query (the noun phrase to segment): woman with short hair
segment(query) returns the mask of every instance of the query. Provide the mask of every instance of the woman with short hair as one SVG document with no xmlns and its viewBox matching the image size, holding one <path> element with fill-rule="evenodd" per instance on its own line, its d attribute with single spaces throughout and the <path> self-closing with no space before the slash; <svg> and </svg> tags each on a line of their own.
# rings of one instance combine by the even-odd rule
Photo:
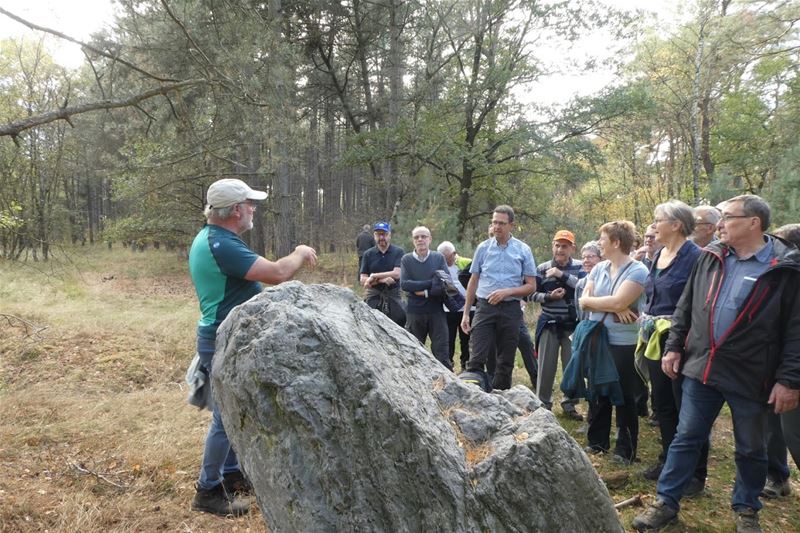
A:
<svg viewBox="0 0 800 533">
<path fill-rule="evenodd" d="M 598 263 L 590 273 L 580 304 L 581 309 L 589 312 L 589 319 L 603 322 L 608 331 L 609 350 L 618 374 L 624 404 L 616 406 L 617 439 L 614 450 L 614 459 L 628 465 L 635 460 L 638 443 L 638 419 L 636 409 L 635 397 L 640 379 L 634 368 L 634 354 L 638 331 L 636 322 L 643 299 L 644 287 L 648 272 L 644 264 L 629 257 L 636 234 L 635 225 L 629 221 L 623 220 L 604 224 L 599 228 L 600 236 L 598 241 L 604 261 Z M 610 435 L 613 407 L 609 397 L 601 396 L 590 404 L 587 453 L 606 452 L 610 450 Z"/>
<path fill-rule="evenodd" d="M 672 316 L 691 272 L 700 254 L 700 248 L 688 238 L 694 232 L 695 220 L 693 209 L 679 200 L 671 200 L 654 208 L 655 239 L 660 248 L 654 256 L 645 287 L 646 301 L 641 320 L 641 340 L 640 349 L 647 375 L 651 384 L 653 403 L 652 407 L 659 424 L 662 448 L 657 464 L 644 471 L 644 478 L 657 481 L 666 458 L 667 451 L 676 433 L 680 408 L 682 377 L 672 381 L 661 369 L 661 359 L 669 332 Z M 708 443 L 705 444 L 695 472 L 695 476 L 684 490 L 684 495 L 691 496 L 702 492 L 707 474 Z"/>
</svg>

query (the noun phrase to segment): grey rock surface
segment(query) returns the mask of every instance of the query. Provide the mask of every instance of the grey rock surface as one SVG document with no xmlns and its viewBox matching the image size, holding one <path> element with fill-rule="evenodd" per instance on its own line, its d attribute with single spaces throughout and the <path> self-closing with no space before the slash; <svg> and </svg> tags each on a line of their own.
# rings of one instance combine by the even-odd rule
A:
<svg viewBox="0 0 800 533">
<path fill-rule="evenodd" d="M 586 455 L 530 390 L 522 386 L 488 395 L 447 371 L 417 340 L 379 312 L 370 309 L 348 289 L 330 285 L 305 285 L 292 281 L 269 289 L 232 311 L 219 330 L 212 376 L 214 396 L 220 407 L 225 428 L 255 488 L 258 504 L 271 531 L 499 531 L 584 532 L 622 531 L 612 500 Z"/>
</svg>

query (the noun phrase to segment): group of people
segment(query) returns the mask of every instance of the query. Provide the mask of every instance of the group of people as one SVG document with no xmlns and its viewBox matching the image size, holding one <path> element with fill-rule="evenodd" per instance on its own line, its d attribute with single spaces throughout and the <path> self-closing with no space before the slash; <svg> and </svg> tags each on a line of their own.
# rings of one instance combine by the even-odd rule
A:
<svg viewBox="0 0 800 533">
<path fill-rule="evenodd" d="M 456 339 L 460 339 L 462 376 L 488 389 L 510 389 L 516 351 L 520 349 L 533 387 L 546 407 L 551 409 L 559 359 L 564 369 L 562 412 L 576 421 L 584 417 L 576 408 L 581 397 L 589 398 L 586 453 L 608 453 L 625 465 L 636 460 L 639 433 L 637 406 L 644 380 L 650 384 L 652 407 L 660 428 L 662 449 L 657 461 L 643 475 L 658 482 L 655 502 L 632 522 L 636 531 L 657 530 L 677 519 L 681 497 L 702 493 L 706 480 L 710 429 L 725 402 L 729 405 L 733 423 L 737 475 L 731 502 L 740 532 L 758 531 L 759 496 L 780 497 L 790 493 L 787 447 L 796 463 L 800 458 L 800 300 L 800 225 L 786 226 L 769 235 L 770 207 L 758 196 L 742 194 L 718 206 L 693 208 L 674 200 L 657 206 L 640 248 L 634 224 L 620 219 L 600 226 L 598 239 L 582 245 L 578 261 L 575 234 L 561 229 L 552 237 L 552 259 L 537 265 L 530 247 L 514 236 L 515 213 L 509 205 L 494 208 L 488 238 L 478 245 L 472 258 L 460 257 L 451 241 L 442 241 L 434 251 L 431 232 L 425 225 L 412 229 L 413 250 L 407 253 L 391 243 L 392 225 L 381 220 L 359 236 L 359 283 L 365 288 L 365 301 L 411 332 L 446 368 L 453 370 Z M 210 372 L 217 328 L 232 308 L 260 292 L 262 283 L 275 284 L 292 278 L 303 265 L 315 265 L 316 252 L 301 244 L 290 255 L 273 262 L 251 252 L 239 237 L 251 227 L 257 202 L 267 196 L 236 179 L 223 179 L 212 184 L 207 193 L 206 224 L 193 241 L 189 263 L 202 314 L 196 334 L 201 371 Z M 192 509 L 223 515 L 240 515 L 248 511 L 250 487 L 226 435 L 218 410 L 214 405 Z M 526 301 L 542 306 L 532 342 L 522 316 Z M 448 291 L 456 289 L 465 301 L 459 310 L 444 306 L 442 281 Z M 567 376 L 582 375 L 578 362 L 590 369 L 588 388 L 567 383 Z M 616 408 L 617 433 L 611 447 L 612 416 Z M 603 350 L 596 350 L 598 338 L 603 340 Z"/>
<path fill-rule="evenodd" d="M 407 253 L 391 243 L 391 226 L 383 221 L 373 226 L 375 246 L 365 251 L 360 262 L 360 280 L 365 290 L 367 304 L 386 313 L 393 320 L 405 328 L 424 344 L 430 339 L 431 352 L 443 365 L 452 370 L 456 337 L 460 337 L 462 369 L 479 374 L 492 388 L 505 389 L 511 387 L 511 376 L 522 329 L 522 350 L 532 367 L 534 350 L 522 318 L 523 310 L 520 303 L 533 294 L 536 288 L 536 266 L 530 247 L 513 236 L 514 212 L 511 207 L 503 205 L 494 210 L 490 227 L 490 237 L 478 246 L 472 259 L 459 256 L 451 242 L 443 241 L 436 250 L 431 250 L 432 234 L 426 226 L 419 226 L 412 229 L 413 251 Z M 465 302 L 461 310 L 451 310 L 444 305 L 442 292 L 437 286 L 441 279 L 436 273 L 445 273 L 447 282 L 459 292 Z M 530 368 L 534 383 L 538 369 Z M 402 302 L 405 293 L 407 305 Z"/>
<path fill-rule="evenodd" d="M 740 195 L 718 205 L 693 208 L 675 199 L 657 206 L 640 247 L 635 224 L 621 219 L 601 225 L 598 238 L 581 247 L 581 261 L 572 256 L 578 251 L 573 232 L 558 230 L 552 240 L 552 259 L 536 266 L 530 247 L 513 237 L 514 213 L 510 206 L 498 206 L 493 213 L 488 239 L 479 244 L 472 259 L 460 257 L 448 240 L 431 250 L 431 231 L 422 225 L 412 230 L 414 250 L 406 255 L 397 247 L 389 253 L 390 225 L 381 221 L 373 227 L 376 245 L 365 253 L 359 269 L 369 305 L 377 309 L 383 284 L 401 309 L 403 292 L 408 296 L 405 327 L 424 345 L 429 338 L 432 354 L 452 371 L 456 336 L 460 336 L 462 375 L 497 389 L 509 388 L 516 350 L 525 331 L 521 304 L 529 300 L 542 305 L 536 327 L 531 382 L 543 404 L 550 410 L 559 359 L 564 370 L 575 354 L 577 364 L 592 365 L 591 376 L 612 376 L 590 392 L 586 453 L 610 453 L 615 461 L 628 465 L 636 461 L 639 433 L 639 407 L 649 388 L 653 416 L 661 437 L 661 453 L 642 475 L 658 482 L 655 502 L 632 522 L 637 531 L 658 530 L 676 520 L 681 498 L 700 495 L 706 486 L 710 430 L 724 403 L 728 403 L 732 414 L 737 475 L 731 502 L 739 532 L 759 531 L 760 497 L 785 497 L 790 492 L 787 446 L 796 463 L 800 458 L 800 302 L 796 297 L 800 288 L 800 225 L 787 225 L 770 234 L 770 206 L 756 195 Z M 442 307 L 441 294 L 432 292 L 436 271 L 446 271 L 467 300 L 459 314 Z M 568 417 L 579 421 L 584 417 L 576 408 L 580 387 L 562 381 L 562 411 Z M 584 342 L 598 331 L 601 324 L 606 355 L 598 356 L 595 342 Z M 616 434 L 613 449 L 611 443 L 612 418 L 616 409 Z M 569 378 L 583 375 L 574 367 Z M 402 326 L 402 316 L 392 316 Z M 587 328 L 576 328 L 583 319 Z"/>
</svg>

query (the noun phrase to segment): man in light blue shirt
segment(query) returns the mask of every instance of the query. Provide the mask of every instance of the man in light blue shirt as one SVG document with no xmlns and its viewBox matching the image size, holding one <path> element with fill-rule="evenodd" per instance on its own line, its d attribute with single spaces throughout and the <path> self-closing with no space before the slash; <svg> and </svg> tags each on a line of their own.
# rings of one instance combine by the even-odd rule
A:
<svg viewBox="0 0 800 533">
<path fill-rule="evenodd" d="M 723 335 L 735 321 L 739 310 L 759 277 L 770 267 L 770 263 L 773 256 L 773 248 L 771 236 L 764 236 L 765 243 L 758 251 L 748 257 L 741 258 L 734 252 L 727 255 L 725 259 L 726 282 L 721 285 L 714 309 L 714 341 L 719 342 Z"/>
<path fill-rule="evenodd" d="M 512 236 L 514 225 L 514 211 L 510 206 L 500 205 L 493 211 L 492 222 L 494 236 L 480 244 L 476 250 L 470 270 L 471 276 L 467 288 L 465 309 L 461 324 L 462 330 L 470 335 L 470 358 L 467 364 L 467 372 L 484 372 L 488 357 L 496 348 L 497 368 L 491 387 L 498 389 L 510 388 L 522 314 L 519 301 L 535 291 L 536 264 L 530 246 Z M 477 298 L 473 324 L 468 311 Z"/>
</svg>

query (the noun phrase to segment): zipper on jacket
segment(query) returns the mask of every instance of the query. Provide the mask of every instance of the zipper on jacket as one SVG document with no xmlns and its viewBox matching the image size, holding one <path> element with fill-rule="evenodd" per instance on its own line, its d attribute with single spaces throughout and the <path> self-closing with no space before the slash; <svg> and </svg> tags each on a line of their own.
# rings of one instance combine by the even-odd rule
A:
<svg viewBox="0 0 800 533">
<path fill-rule="evenodd" d="M 709 302 L 710 301 L 713 288 L 718 272 L 715 271 L 713 274 L 708 293 L 706 297 L 705 303 L 703 309 L 707 309 Z"/>
</svg>

